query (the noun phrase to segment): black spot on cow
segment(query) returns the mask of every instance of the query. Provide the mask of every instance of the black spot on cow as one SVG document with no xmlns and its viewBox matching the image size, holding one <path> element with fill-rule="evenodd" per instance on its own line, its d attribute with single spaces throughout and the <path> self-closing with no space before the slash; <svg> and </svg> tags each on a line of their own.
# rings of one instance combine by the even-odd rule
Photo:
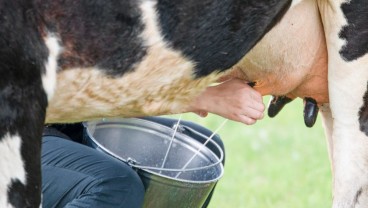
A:
<svg viewBox="0 0 368 208">
<path fill-rule="evenodd" d="M 160 26 L 165 39 L 176 49 L 181 51 L 188 57 L 196 62 L 196 76 L 204 76 L 209 74 L 216 70 L 222 71 L 229 68 L 239 61 L 263 36 L 283 15 L 289 7 L 291 0 L 271 0 L 273 1 L 258 0 L 174 0 L 159 0 L 157 5 L 160 22 Z"/>
<path fill-rule="evenodd" d="M 97 66 L 100 69 L 110 75 L 119 76 L 132 69 L 135 63 L 138 63 L 146 55 L 146 50 L 141 36 L 144 26 L 141 20 L 141 11 L 139 8 L 140 1 L 128 0 L 93 0 L 80 0 L 76 1 L 72 0 L 57 1 L 43 0 L 37 0 L 40 11 L 43 15 L 49 30 L 56 32 L 60 36 L 64 49 L 64 53 L 60 56 L 59 64 L 62 69 L 69 68 L 81 68 Z"/>
<path fill-rule="evenodd" d="M 11 204 L 16 208 L 31 207 L 31 202 L 24 198 L 25 188 L 24 184 L 23 184 L 18 180 L 12 180 L 11 183 L 8 188 L 8 199 Z"/>
<path fill-rule="evenodd" d="M 368 137 L 368 81 L 367 84 L 367 90 L 363 98 L 363 105 L 360 110 L 359 112 L 359 116 L 360 130 L 366 134 Z"/>
<path fill-rule="evenodd" d="M 351 0 L 341 5 L 342 12 L 343 12 L 347 21 L 347 25 L 342 28 L 339 35 L 340 38 L 346 40 L 346 44 L 341 48 L 340 53 L 344 60 L 348 61 L 352 61 L 357 59 L 368 53 L 368 4 L 366 0 Z"/>
</svg>

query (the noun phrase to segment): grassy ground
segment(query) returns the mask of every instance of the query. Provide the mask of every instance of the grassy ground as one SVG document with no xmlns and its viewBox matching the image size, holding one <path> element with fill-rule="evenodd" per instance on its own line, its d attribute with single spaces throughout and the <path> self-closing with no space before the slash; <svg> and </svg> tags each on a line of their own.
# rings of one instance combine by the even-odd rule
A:
<svg viewBox="0 0 368 208">
<path fill-rule="evenodd" d="M 224 141 L 226 149 L 226 163 L 224 176 L 219 182 L 210 207 L 215 208 L 311 208 L 331 207 L 331 176 L 325 140 L 320 118 L 312 129 L 304 126 L 302 103 L 299 99 L 288 105 L 277 117 L 272 119 L 267 117 L 253 126 L 247 126 L 235 122 L 229 121 L 219 133 Z M 192 114 L 187 114 L 182 118 L 194 121 L 203 125 L 210 129 L 215 130 L 224 119 L 211 115 L 204 119 Z M 264 100 L 268 102 L 268 97 Z"/>
</svg>

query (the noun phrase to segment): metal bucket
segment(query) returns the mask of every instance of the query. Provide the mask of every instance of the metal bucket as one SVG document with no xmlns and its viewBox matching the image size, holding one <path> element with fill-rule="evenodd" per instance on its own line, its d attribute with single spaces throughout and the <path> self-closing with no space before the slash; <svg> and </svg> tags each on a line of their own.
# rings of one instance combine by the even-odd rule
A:
<svg viewBox="0 0 368 208">
<path fill-rule="evenodd" d="M 221 162 L 223 157 L 223 151 L 216 143 L 210 140 L 211 144 L 217 148 L 220 153 L 219 157 L 209 149 L 194 139 L 177 131 L 172 141 L 174 130 L 165 126 L 146 120 L 133 118 L 131 119 L 105 119 L 85 123 L 86 130 L 85 135 L 85 143 L 90 146 L 107 153 L 132 166 L 139 174 L 144 184 L 146 190 L 143 207 L 158 208 L 166 208 L 177 207 L 194 208 L 202 206 L 216 183 L 223 176 L 223 166 Z M 164 167 L 163 165 L 165 156 L 169 147 L 170 147 Z M 193 157 L 197 152 L 197 156 Z"/>
</svg>

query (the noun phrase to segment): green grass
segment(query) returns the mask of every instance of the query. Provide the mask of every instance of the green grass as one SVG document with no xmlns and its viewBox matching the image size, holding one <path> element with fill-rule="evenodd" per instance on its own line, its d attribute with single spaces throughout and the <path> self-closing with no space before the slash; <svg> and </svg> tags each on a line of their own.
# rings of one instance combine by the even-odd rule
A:
<svg viewBox="0 0 368 208">
<path fill-rule="evenodd" d="M 225 143 L 226 157 L 225 174 L 218 184 L 209 208 L 308 208 L 322 208 L 331 206 L 331 173 L 323 130 L 320 118 L 312 129 L 304 126 L 302 101 L 298 100 L 286 106 L 276 118 L 265 118 L 252 126 L 247 126 L 230 120 L 219 133 Z M 200 124 L 212 130 L 216 129 L 224 119 L 213 115 L 203 119 L 193 114 L 185 114 L 183 118 Z M 269 98 L 265 97 L 267 103 Z"/>
</svg>

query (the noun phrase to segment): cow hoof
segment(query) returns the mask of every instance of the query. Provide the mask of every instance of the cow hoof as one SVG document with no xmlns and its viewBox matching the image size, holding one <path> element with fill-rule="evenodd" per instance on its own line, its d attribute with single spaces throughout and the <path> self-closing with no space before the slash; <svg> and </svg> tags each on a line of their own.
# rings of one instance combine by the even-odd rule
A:
<svg viewBox="0 0 368 208">
<path fill-rule="evenodd" d="M 306 126 L 309 127 L 313 127 L 316 121 L 318 113 L 319 108 L 316 101 L 312 98 L 304 98 L 304 121 Z"/>
<path fill-rule="evenodd" d="M 272 96 L 272 98 L 269 104 L 268 109 L 268 116 L 272 118 L 276 116 L 282 109 L 286 104 L 292 101 L 292 99 L 285 96 Z"/>
</svg>

